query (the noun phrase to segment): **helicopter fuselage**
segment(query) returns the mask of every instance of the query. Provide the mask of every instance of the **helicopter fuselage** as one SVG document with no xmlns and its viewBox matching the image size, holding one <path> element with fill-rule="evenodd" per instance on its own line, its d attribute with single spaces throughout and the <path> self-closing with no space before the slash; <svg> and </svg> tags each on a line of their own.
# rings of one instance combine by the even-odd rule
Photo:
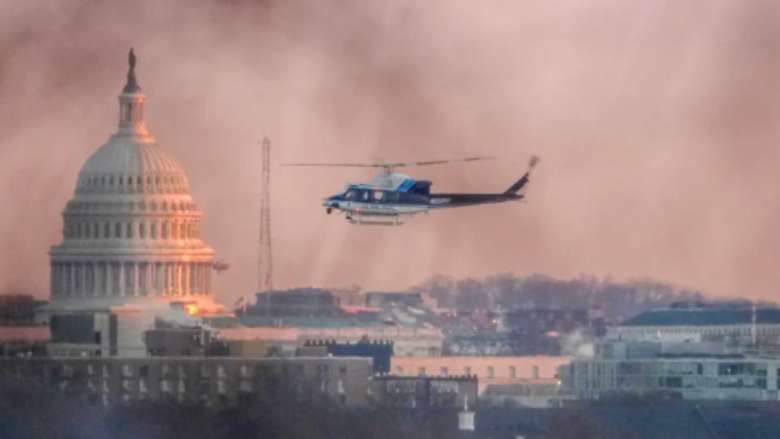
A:
<svg viewBox="0 0 780 439">
<path fill-rule="evenodd" d="M 322 205 L 327 208 L 328 213 L 335 209 L 346 213 L 348 220 L 354 223 L 371 223 L 362 221 L 362 217 L 394 217 L 396 225 L 400 216 L 409 216 L 433 210 L 499 203 L 522 200 L 524 196 L 512 191 L 497 193 L 472 194 L 464 193 L 430 193 L 431 181 L 415 180 L 399 174 L 391 174 L 395 183 L 390 187 L 371 184 L 349 184 L 339 194 L 323 199 Z"/>
</svg>

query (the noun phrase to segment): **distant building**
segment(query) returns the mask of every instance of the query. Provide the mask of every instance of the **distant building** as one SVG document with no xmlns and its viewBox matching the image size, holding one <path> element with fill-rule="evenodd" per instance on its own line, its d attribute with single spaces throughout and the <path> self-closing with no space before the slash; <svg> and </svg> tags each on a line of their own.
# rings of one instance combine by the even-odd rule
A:
<svg viewBox="0 0 780 439">
<path fill-rule="evenodd" d="M 372 317 L 364 320 L 357 316 L 340 316 L 338 317 L 315 317 L 311 318 L 297 317 L 275 318 L 268 319 L 251 317 L 243 318 L 211 318 L 203 320 L 217 330 L 221 338 L 228 340 L 264 340 L 270 345 L 276 345 L 280 349 L 290 352 L 310 341 L 326 341 L 340 343 L 355 343 L 366 337 L 370 340 L 387 340 L 393 343 L 393 356 L 441 356 L 444 337 L 440 329 L 432 327 L 405 327 L 383 324 Z M 275 326 L 272 322 L 279 322 Z"/>
<path fill-rule="evenodd" d="M 390 372 L 391 357 L 393 356 L 393 342 L 385 340 L 370 340 L 366 337 L 356 342 L 337 343 L 337 342 L 321 340 L 309 340 L 303 345 L 306 347 L 321 347 L 326 353 L 336 357 L 368 357 L 372 358 L 374 370 L 374 374 L 385 374 Z"/>
<path fill-rule="evenodd" d="M 582 399 L 596 399 L 615 394 L 636 394 L 640 395 L 661 393 L 691 400 L 727 400 L 780 401 L 778 386 L 780 357 L 752 357 L 732 352 L 724 343 L 664 342 L 617 342 L 598 343 L 593 359 L 574 359 L 570 364 L 559 367 L 559 376 L 566 391 Z"/>
<path fill-rule="evenodd" d="M 754 353 L 780 355 L 780 308 L 756 308 L 755 310 L 748 306 L 736 307 L 684 307 L 647 311 L 636 316 L 609 330 L 606 338 L 616 340 L 644 340 L 677 338 L 705 342 L 721 342 L 733 347 L 740 347 L 746 353 Z"/>
<path fill-rule="evenodd" d="M 250 403 L 264 392 L 281 389 L 288 389 L 301 397 L 309 398 L 322 397 L 344 406 L 361 406 L 367 403 L 369 377 L 372 373 L 371 358 L 303 358 L 275 359 L 151 357 L 147 358 L 0 358 L 0 379 L 10 380 L 21 379 L 31 383 L 52 386 L 71 393 L 82 394 L 88 403 L 107 405 L 122 402 L 141 400 L 169 400 L 183 402 L 200 402 L 210 406 L 227 407 Z"/>
<path fill-rule="evenodd" d="M 428 407 L 458 407 L 462 405 L 465 397 L 476 406 L 478 393 L 478 379 L 474 376 L 452 376 L 444 377 L 389 375 L 379 375 L 373 377 L 371 381 L 371 394 L 376 401 L 391 407 L 423 408 Z"/>
<path fill-rule="evenodd" d="M 0 327 L 13 326 L 30 326 L 35 324 L 35 309 L 45 304 L 46 301 L 37 300 L 32 295 L 17 295 L 5 294 L 0 296 Z"/>
<path fill-rule="evenodd" d="M 452 356 L 431 358 L 421 357 L 404 357 L 394 356 L 391 360 L 391 374 L 407 376 L 477 376 L 479 380 L 479 393 L 483 393 L 489 385 L 521 384 L 527 383 L 531 380 L 546 380 L 555 379 L 559 366 L 569 364 L 570 358 L 566 357 L 533 356 L 527 357 L 498 357 Z"/>
<path fill-rule="evenodd" d="M 313 316 L 325 316 L 339 314 L 340 306 L 335 295 L 329 291 L 317 288 L 297 288 L 289 290 L 264 292 L 257 293 L 255 303 L 247 307 L 246 316 L 302 316 L 306 317 Z"/>
<path fill-rule="evenodd" d="M 381 308 L 385 306 L 397 306 L 420 307 L 423 305 L 423 300 L 422 293 L 418 292 L 366 292 L 366 306 L 373 308 Z"/>
</svg>

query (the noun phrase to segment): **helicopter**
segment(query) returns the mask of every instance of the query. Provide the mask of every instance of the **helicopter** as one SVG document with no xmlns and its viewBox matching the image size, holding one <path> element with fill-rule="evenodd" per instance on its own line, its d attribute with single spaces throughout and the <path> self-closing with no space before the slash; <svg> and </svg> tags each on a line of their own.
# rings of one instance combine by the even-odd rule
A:
<svg viewBox="0 0 780 439">
<path fill-rule="evenodd" d="M 359 164 L 337 163 L 333 164 L 311 163 L 301 163 L 285 164 L 281 166 L 369 167 L 374 168 L 383 168 L 382 172 L 366 183 L 349 183 L 337 194 L 324 198 L 321 203 L 326 209 L 326 213 L 331 214 L 335 209 L 345 214 L 348 222 L 358 225 L 398 226 L 404 224 L 399 220 L 403 215 L 411 219 L 414 215 L 434 210 L 491 204 L 524 200 L 524 196 L 518 192 L 529 182 L 530 171 L 539 161 L 538 156 L 531 156 L 526 173 L 517 181 L 501 193 L 431 193 L 432 180 L 416 180 L 394 170 L 401 167 L 421 166 L 492 159 L 495 157 L 477 157 L 449 160 L 439 160 L 403 163 L 388 163 L 384 158 L 375 163 Z"/>
</svg>

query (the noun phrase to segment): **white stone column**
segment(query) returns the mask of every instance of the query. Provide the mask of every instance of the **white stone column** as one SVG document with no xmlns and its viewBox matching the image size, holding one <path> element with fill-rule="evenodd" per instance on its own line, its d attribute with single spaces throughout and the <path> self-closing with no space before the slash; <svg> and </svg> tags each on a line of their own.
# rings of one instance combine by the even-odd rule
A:
<svg viewBox="0 0 780 439">
<path fill-rule="evenodd" d="M 198 262 L 197 268 L 198 272 L 197 271 L 198 279 L 198 295 L 204 294 L 203 293 L 203 262 Z"/>
<path fill-rule="evenodd" d="M 113 282 L 111 270 L 113 265 L 109 262 L 106 262 L 104 265 L 106 280 L 105 284 L 106 286 L 104 293 L 107 296 L 111 296 L 117 293 L 113 289 Z"/>
<path fill-rule="evenodd" d="M 193 276 L 194 272 L 193 267 L 193 262 L 188 262 L 185 264 L 186 268 L 186 290 L 185 294 L 189 296 L 193 295 L 194 287 Z"/>
<path fill-rule="evenodd" d="M 69 279 L 70 286 L 69 287 L 69 296 L 72 296 L 76 294 L 76 264 L 71 262 L 70 264 L 69 262 L 69 270 L 70 274 Z"/>
<path fill-rule="evenodd" d="M 100 264 L 99 262 L 92 262 L 93 276 L 93 285 L 92 296 L 98 296 L 102 283 L 101 284 L 100 272 L 99 268 Z"/>
<path fill-rule="evenodd" d="M 125 263 L 120 261 L 119 266 L 119 293 L 120 297 L 124 297 L 126 294 L 126 282 Z"/>
<path fill-rule="evenodd" d="M 87 275 L 86 277 L 87 269 L 87 264 L 83 262 L 80 262 L 78 272 L 79 270 L 80 282 L 80 290 L 77 295 L 81 296 L 86 295 L 88 285 L 87 284 Z"/>
<path fill-rule="evenodd" d="M 133 295 L 137 297 L 138 295 L 139 297 L 139 291 L 140 287 L 139 282 L 140 278 L 139 273 L 139 265 L 137 261 L 133 265 L 133 272 L 132 276 L 133 284 Z"/>
<path fill-rule="evenodd" d="M 60 296 L 68 296 L 70 289 L 70 267 L 68 263 L 60 263 L 60 272 L 61 278 L 60 283 L 61 289 Z"/>
<path fill-rule="evenodd" d="M 149 296 L 153 296 L 154 294 L 153 269 L 154 262 L 149 261 L 146 265 L 146 295 Z"/>
<path fill-rule="evenodd" d="M 182 294 L 182 267 L 181 263 L 177 262 L 175 264 L 175 273 L 174 277 L 175 281 L 175 295 L 178 295 L 177 296 Z"/>
<path fill-rule="evenodd" d="M 211 293 L 211 269 L 207 269 L 205 272 L 206 278 L 206 282 L 205 293 L 208 295 L 212 294 Z"/>
</svg>

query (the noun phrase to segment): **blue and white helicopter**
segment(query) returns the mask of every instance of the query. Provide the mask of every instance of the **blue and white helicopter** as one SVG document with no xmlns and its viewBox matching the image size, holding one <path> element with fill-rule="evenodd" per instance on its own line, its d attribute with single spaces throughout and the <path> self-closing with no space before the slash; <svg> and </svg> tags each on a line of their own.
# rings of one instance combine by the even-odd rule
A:
<svg viewBox="0 0 780 439">
<path fill-rule="evenodd" d="M 372 225 L 395 226 L 404 224 L 399 220 L 403 216 L 412 217 L 413 215 L 433 210 L 499 203 L 524 200 L 524 196 L 518 192 L 529 182 L 530 171 L 539 161 L 539 157 L 531 156 L 528 169 L 522 177 L 503 192 L 471 194 L 467 193 L 429 193 L 433 182 L 425 180 L 415 180 L 404 174 L 394 172 L 395 168 L 414 166 L 420 166 L 491 159 L 492 157 L 476 157 L 452 160 L 443 160 L 403 163 L 389 163 L 381 159 L 378 163 L 360 164 L 330 164 L 304 163 L 286 164 L 281 166 L 371 167 L 384 169 L 368 183 L 348 184 L 340 193 L 323 199 L 322 204 L 326 209 L 326 213 L 330 214 L 335 209 L 346 214 L 346 220 L 355 225 Z"/>
</svg>

